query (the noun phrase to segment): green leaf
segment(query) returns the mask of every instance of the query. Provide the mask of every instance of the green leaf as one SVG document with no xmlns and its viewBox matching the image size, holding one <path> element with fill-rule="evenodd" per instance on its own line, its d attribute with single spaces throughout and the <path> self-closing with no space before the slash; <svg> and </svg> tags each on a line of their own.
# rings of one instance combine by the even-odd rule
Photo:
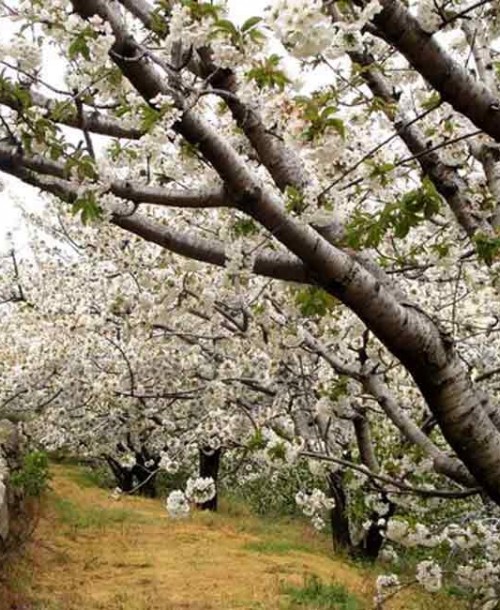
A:
<svg viewBox="0 0 500 610">
<path fill-rule="evenodd" d="M 79 213 L 83 224 L 87 224 L 92 221 L 100 219 L 102 216 L 102 210 L 96 201 L 94 192 L 88 192 L 74 202 L 72 209 L 72 213 L 75 215 Z"/>
<path fill-rule="evenodd" d="M 256 224 L 252 219 L 248 218 L 244 218 L 236 221 L 233 225 L 232 229 L 235 236 L 237 237 L 253 235 L 258 233 L 258 228 Z"/>
<path fill-rule="evenodd" d="M 189 9 L 193 19 L 200 20 L 210 16 L 212 19 L 217 20 L 223 9 L 222 5 L 212 4 L 212 2 L 200 2 L 197 0 L 182 0 L 182 4 Z M 161 0 L 161 4 L 165 4 L 165 10 L 169 11 L 171 7 L 170 4 L 171 0 Z"/>
<path fill-rule="evenodd" d="M 164 17 L 161 13 L 160 8 L 156 8 L 151 14 L 150 21 L 150 26 L 153 32 L 162 38 L 167 35 L 168 31 L 168 25 Z"/>
<path fill-rule="evenodd" d="M 443 258 L 448 255 L 448 254 L 450 250 L 450 244 L 448 243 L 436 243 L 438 244 L 433 244 L 431 247 L 433 251 L 437 253 L 440 258 Z"/>
<path fill-rule="evenodd" d="M 87 30 L 83 30 L 74 38 L 70 44 L 68 51 L 68 57 L 72 60 L 77 58 L 81 56 L 88 61 L 90 60 L 90 49 L 87 41 L 89 37 L 89 34 Z"/>
<path fill-rule="evenodd" d="M 435 91 L 433 91 L 422 103 L 421 105 L 424 110 L 431 110 L 438 107 L 440 105 L 441 101 L 441 97 L 439 93 Z"/>
<path fill-rule="evenodd" d="M 18 105 L 23 109 L 29 108 L 32 104 L 32 100 L 31 95 L 25 87 L 17 83 L 13 83 L 10 79 L 5 77 L 3 73 L 0 77 L 0 91 L 5 98 L 10 99 L 17 105 Z"/>
<path fill-rule="evenodd" d="M 299 215 L 306 209 L 306 203 L 303 194 L 296 188 L 291 186 L 287 186 L 285 192 L 286 201 L 285 205 L 285 209 L 289 212 L 293 212 Z"/>
<path fill-rule="evenodd" d="M 295 298 L 295 303 L 298 307 L 302 315 L 306 317 L 320 316 L 324 316 L 336 306 L 337 302 L 335 298 L 322 289 L 311 286 L 297 291 Z"/>
<path fill-rule="evenodd" d="M 342 138 L 343 139 L 345 139 L 346 135 L 345 125 L 343 121 L 341 119 L 335 118 L 330 118 L 326 121 L 326 125 L 327 127 L 331 127 L 336 131 L 337 131 Z"/>
<path fill-rule="evenodd" d="M 390 183 L 390 178 L 388 175 L 394 168 L 394 164 L 388 162 L 384 163 L 378 163 L 372 159 L 368 159 L 366 162 L 368 166 L 371 166 L 371 171 L 369 175 L 371 178 L 378 179 L 382 186 L 386 186 Z"/>
<path fill-rule="evenodd" d="M 247 443 L 247 448 L 251 450 L 260 450 L 264 449 L 267 445 L 267 441 L 264 437 L 261 429 L 257 429 L 254 434 Z"/>
<path fill-rule="evenodd" d="M 213 30 L 225 32 L 229 34 L 233 37 L 236 37 L 240 34 L 237 28 L 230 20 L 224 19 L 218 19 Z"/>
<path fill-rule="evenodd" d="M 55 143 L 57 144 L 53 144 L 50 148 L 50 158 L 55 161 L 56 161 L 63 156 L 64 152 L 64 148 L 62 145 Z"/>
<path fill-rule="evenodd" d="M 147 104 L 142 104 L 139 109 L 140 114 L 141 118 L 141 130 L 144 130 L 146 132 L 150 132 L 158 122 L 161 118 L 161 112 L 158 110 Z"/>
<path fill-rule="evenodd" d="M 286 452 L 285 443 L 279 442 L 269 448 L 267 451 L 268 454 L 271 459 L 278 460 L 285 460 L 286 456 Z"/>
<path fill-rule="evenodd" d="M 282 92 L 284 88 L 290 81 L 284 72 L 278 68 L 281 58 L 281 57 L 275 54 L 273 54 L 264 60 L 257 62 L 253 68 L 246 73 L 247 80 L 253 80 L 257 85 L 259 89 L 269 88 L 271 89 L 276 88 Z"/>
<path fill-rule="evenodd" d="M 262 22 L 262 17 L 254 16 L 255 17 L 251 17 L 245 21 L 241 27 L 241 31 L 243 32 L 247 32 L 251 29 L 255 27 L 258 23 Z"/>
<path fill-rule="evenodd" d="M 479 258 L 490 266 L 500 253 L 500 237 L 495 237 L 493 238 L 483 234 L 476 234 L 474 237 L 474 241 L 476 245 L 476 250 Z"/>
<path fill-rule="evenodd" d="M 39 497 L 47 487 L 50 479 L 49 462 L 47 454 L 40 451 L 35 451 L 24 455 L 21 468 L 14 472 L 11 477 L 11 482 L 14 487 L 22 491 L 28 497 Z"/>
<path fill-rule="evenodd" d="M 253 42 L 258 43 L 264 42 L 266 38 L 262 31 L 254 28 L 248 32 L 248 36 Z"/>
<path fill-rule="evenodd" d="M 400 199 L 388 204 L 379 212 L 371 215 L 359 211 L 354 214 L 347 231 L 347 244 L 354 249 L 359 249 L 364 247 L 373 248 L 378 247 L 386 233 L 392 229 L 394 236 L 399 239 L 405 238 L 413 227 L 431 218 L 439 212 L 441 199 L 432 182 L 428 177 L 424 177 L 421 187 L 405 193 Z M 377 176 L 384 182 L 388 179 L 384 175 L 393 168 L 391 164 L 374 165 L 373 175 Z"/>
<path fill-rule="evenodd" d="M 294 100 L 302 112 L 303 118 L 308 124 L 302 135 L 306 141 L 312 141 L 324 135 L 329 129 L 333 129 L 344 139 L 346 135 L 346 131 L 344 123 L 342 120 L 334 116 L 338 110 L 336 103 L 336 92 L 331 89 L 316 91 L 311 97 L 299 96 Z"/>
<path fill-rule="evenodd" d="M 66 101 L 57 101 L 53 104 L 50 116 L 55 121 L 63 121 L 73 116 L 74 114 L 74 108 Z"/>
</svg>

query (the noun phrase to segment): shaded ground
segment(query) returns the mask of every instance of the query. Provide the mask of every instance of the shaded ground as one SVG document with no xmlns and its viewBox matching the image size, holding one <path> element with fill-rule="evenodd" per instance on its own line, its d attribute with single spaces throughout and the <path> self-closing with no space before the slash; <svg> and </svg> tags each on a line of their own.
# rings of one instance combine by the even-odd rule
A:
<svg viewBox="0 0 500 610">
<path fill-rule="evenodd" d="M 292 608 L 312 609 L 338 606 L 320 606 L 308 603 L 298 605 L 285 591 L 288 584 L 301 586 L 312 574 L 325 583 L 339 583 L 360 602 L 357 608 L 371 608 L 374 590 L 374 573 L 332 557 L 327 540 L 314 534 L 307 525 L 261 520 L 232 505 L 222 507 L 222 514 L 196 513 L 187 520 L 175 521 L 169 519 L 161 501 L 132 497 L 113 500 L 105 490 L 89 486 L 78 468 L 56 465 L 53 469 L 52 490 L 44 500 L 39 523 L 25 557 L 10 568 L 10 579 L 16 594 L 8 600 L 5 593 L 0 601 L 0 610 L 278 610 Z M 444 607 L 407 597 L 387 606 L 390 610 Z M 352 605 L 338 605 L 339 610 L 351 610 Z"/>
</svg>

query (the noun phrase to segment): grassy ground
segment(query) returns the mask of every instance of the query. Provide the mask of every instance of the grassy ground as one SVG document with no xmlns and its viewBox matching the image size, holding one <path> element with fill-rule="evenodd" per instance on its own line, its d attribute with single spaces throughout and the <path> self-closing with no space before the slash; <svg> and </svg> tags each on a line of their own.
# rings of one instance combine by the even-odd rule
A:
<svg viewBox="0 0 500 610">
<path fill-rule="evenodd" d="M 174 521 L 168 518 L 161 501 L 132 497 L 112 500 L 108 492 L 91 485 L 77 466 L 53 465 L 51 489 L 43 501 L 40 519 L 32 541 L 23 557 L 9 567 L 10 595 L 0 593 L 0 610 L 314 610 L 318 609 L 359 610 L 372 608 L 375 573 L 332 556 L 327 539 L 314 533 L 309 525 L 283 520 L 267 520 L 255 517 L 236 504 L 222 505 L 220 514 L 194 513 L 188 520 Z M 432 609 L 445 608 L 446 603 L 407 594 L 386 606 L 392 610 Z"/>
</svg>

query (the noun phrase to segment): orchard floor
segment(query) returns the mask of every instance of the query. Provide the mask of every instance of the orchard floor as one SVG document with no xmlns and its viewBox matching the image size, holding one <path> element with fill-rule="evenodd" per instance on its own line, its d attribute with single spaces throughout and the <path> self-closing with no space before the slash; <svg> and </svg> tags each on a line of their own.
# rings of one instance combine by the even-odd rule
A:
<svg viewBox="0 0 500 610">
<path fill-rule="evenodd" d="M 354 565 L 331 553 L 327 538 L 314 533 L 308 524 L 263 520 L 248 513 L 242 507 L 222 504 L 221 514 L 196 513 L 186 520 L 174 521 L 168 518 L 161 501 L 130 497 L 113 500 L 107 491 L 90 485 L 78 467 L 53 465 L 51 490 L 44 498 L 37 527 L 23 557 L 13 562 L 9 569 L 10 594 L 0 592 L 0 610 L 272 610 L 336 608 L 342 610 L 371 609 L 374 591 L 375 571 Z M 357 599 L 359 604 L 321 605 L 295 602 L 285 591 L 288 585 L 302 586 L 312 574 L 325 583 L 338 583 Z M 445 608 L 453 600 L 430 600 L 409 593 L 387 605 L 387 609 L 400 610 Z"/>
</svg>

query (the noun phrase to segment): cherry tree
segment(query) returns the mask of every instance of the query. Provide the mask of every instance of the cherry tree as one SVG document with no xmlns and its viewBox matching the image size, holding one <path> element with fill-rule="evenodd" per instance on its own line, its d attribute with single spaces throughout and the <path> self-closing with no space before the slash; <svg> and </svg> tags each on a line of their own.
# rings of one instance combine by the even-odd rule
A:
<svg viewBox="0 0 500 610">
<path fill-rule="evenodd" d="M 228 20 L 223 4 L 135 0 L 2 3 L 2 10 L 17 29 L 2 59 L 0 169 L 58 200 L 57 215 L 70 208 L 95 234 L 95 246 L 112 244 L 118 263 L 126 267 L 141 239 L 157 245 L 148 268 L 164 283 L 173 282 L 179 295 L 209 309 L 218 301 L 223 316 L 250 323 L 252 346 L 276 326 L 286 330 L 312 365 L 321 360 L 320 381 L 313 381 L 303 414 L 314 395 L 314 429 L 322 430 L 321 445 L 305 429 L 307 418 L 295 417 L 294 429 L 308 446 L 305 456 L 341 466 L 380 485 L 379 495 L 386 497 L 387 509 L 373 516 L 390 515 L 396 477 L 391 475 L 382 440 L 395 437 L 427 459 L 430 468 L 452 481 L 453 488 L 426 490 L 400 479 L 395 491 L 467 497 L 479 492 L 496 504 L 500 502 L 500 422 L 496 387 L 497 285 L 500 107 L 497 76 L 499 14 L 495 2 L 423 2 L 408 7 L 396 0 L 345 3 L 280 1 L 265 15 L 237 25 Z M 351 423 L 357 454 L 343 454 L 331 422 L 343 419 Z M 56 54 L 65 65 L 63 85 L 43 70 L 42 54 Z M 337 474 L 330 480 L 337 508 L 345 501 L 345 482 Z M 181 260 L 177 255 L 226 269 L 221 280 L 212 272 Z M 125 307 L 133 288 L 122 283 L 117 308 Z M 321 380 L 339 379 L 330 398 Z M 340 417 L 332 418 L 334 406 L 346 395 Z M 191 274 L 195 278 L 186 291 L 178 283 Z M 428 565 L 420 571 L 437 579 Z M 407 479 L 410 465 L 397 473 Z M 325 85 L 310 90 L 321 77 Z"/>
<path fill-rule="evenodd" d="M 333 463 L 335 470 L 314 467 L 313 472 L 328 478 L 335 502 L 332 517 L 334 540 L 364 553 L 377 554 L 383 541 L 384 517 L 398 510 L 411 510 L 393 492 L 448 499 L 466 497 L 471 494 L 412 485 L 404 472 L 409 466 L 413 480 L 432 482 L 432 463 L 414 454 L 410 461 L 401 455 L 405 445 L 390 426 L 378 424 L 375 433 L 391 439 L 391 453 L 377 457 L 366 415 L 367 397 L 389 404 L 393 422 L 404 417 L 387 390 L 359 365 L 367 369 L 367 334 L 348 365 L 329 353 L 309 331 L 293 328 L 304 316 L 316 334 L 321 330 L 325 302 L 299 290 L 295 297 L 299 315 L 285 312 L 288 295 L 272 294 L 259 285 L 253 294 L 260 299 L 246 312 L 226 294 L 230 304 L 200 302 L 193 288 L 208 277 L 190 270 L 188 278 L 178 271 L 168 283 L 148 244 L 139 240 L 131 255 L 123 256 L 123 245 L 104 239 L 72 219 L 62 234 L 74 248 L 78 237 L 78 255 L 32 240 L 36 259 L 16 264 L 15 285 L 21 284 L 27 308 L 11 318 L 9 327 L 30 328 L 30 344 L 41 347 L 33 359 L 22 334 L 15 357 L 22 375 L 5 373 L 4 395 L 11 407 L 40 414 L 31 425 L 33 435 L 48 449 L 63 448 L 86 457 L 106 456 L 122 490 L 149 489 L 158 468 L 173 472 L 186 460 L 191 469 L 201 444 L 203 456 L 218 454 L 222 446 L 239 450 L 245 458 L 247 477 L 241 477 L 241 458 L 238 482 L 267 470 L 269 477 L 295 463 L 301 455 Z M 299 492 L 297 500 L 318 528 L 322 525 L 322 512 L 329 507 L 323 494 Z M 452 480 L 460 480 L 460 470 L 421 432 L 422 446 Z M 52 386 L 44 388 L 49 398 L 40 400 L 35 380 L 43 366 Z M 354 451 L 362 460 L 354 480 L 345 478 L 355 463 L 346 458 Z M 186 507 L 183 495 L 168 504 L 173 514 L 182 514 Z M 212 277 L 211 286 L 221 279 L 218 295 L 224 295 L 224 273 Z M 193 326 L 193 319 L 201 320 L 202 326 Z M 61 237 L 52 227 L 53 238 Z M 259 322 L 253 334 L 256 314 Z"/>
</svg>

